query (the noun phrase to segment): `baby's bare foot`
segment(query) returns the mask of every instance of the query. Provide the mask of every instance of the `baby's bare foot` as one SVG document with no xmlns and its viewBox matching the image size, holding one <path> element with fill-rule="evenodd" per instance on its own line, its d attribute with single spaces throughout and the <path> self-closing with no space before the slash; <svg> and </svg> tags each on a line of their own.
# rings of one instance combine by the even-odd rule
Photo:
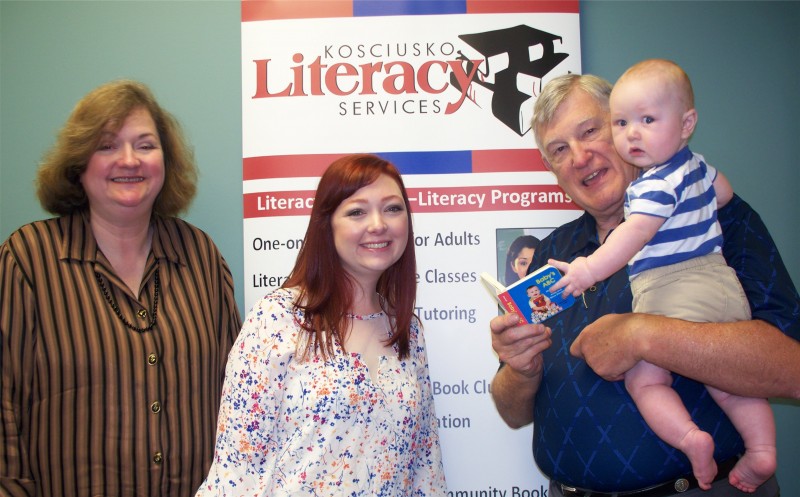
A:
<svg viewBox="0 0 800 497">
<path fill-rule="evenodd" d="M 773 446 L 757 446 L 752 448 L 748 448 L 743 456 L 737 463 L 729 475 L 729 482 L 733 486 L 744 492 L 752 493 L 763 483 L 774 474 L 776 467 L 776 448 Z"/>
<path fill-rule="evenodd" d="M 687 456 L 692 466 L 692 470 L 700 488 L 704 490 L 710 489 L 717 472 L 717 465 L 713 458 L 714 446 L 713 438 L 707 433 L 699 429 L 695 428 L 685 435 L 681 441 L 679 449 Z"/>
</svg>

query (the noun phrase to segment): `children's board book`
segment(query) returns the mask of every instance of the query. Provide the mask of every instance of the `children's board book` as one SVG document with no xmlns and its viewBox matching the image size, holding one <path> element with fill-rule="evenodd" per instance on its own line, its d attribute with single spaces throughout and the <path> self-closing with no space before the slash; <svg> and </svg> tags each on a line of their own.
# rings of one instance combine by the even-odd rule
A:
<svg viewBox="0 0 800 497">
<path fill-rule="evenodd" d="M 521 317 L 520 324 L 530 323 L 534 324 L 539 323 L 573 305 L 576 299 L 570 294 L 565 294 L 562 288 L 551 295 L 549 288 L 561 278 L 561 273 L 554 267 L 550 265 L 545 265 L 509 286 L 505 287 L 489 274 L 485 272 L 481 273 L 481 278 L 485 287 L 505 311 L 515 313 Z"/>
</svg>

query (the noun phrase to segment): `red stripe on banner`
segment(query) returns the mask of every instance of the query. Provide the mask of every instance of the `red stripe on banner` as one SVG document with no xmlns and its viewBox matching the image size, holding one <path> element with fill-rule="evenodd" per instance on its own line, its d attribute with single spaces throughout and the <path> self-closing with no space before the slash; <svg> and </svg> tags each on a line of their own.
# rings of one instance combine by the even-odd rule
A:
<svg viewBox="0 0 800 497">
<path fill-rule="evenodd" d="M 331 163 L 346 154 L 318 154 L 314 155 L 289 155 L 243 158 L 243 181 L 273 178 L 320 177 Z"/>
<path fill-rule="evenodd" d="M 502 185 L 494 186 L 407 188 L 412 211 L 416 213 L 475 212 L 517 211 L 524 210 L 581 210 L 557 185 Z M 274 191 L 244 194 L 244 219 L 251 218 L 310 215 L 315 192 L 310 191 Z"/>
<path fill-rule="evenodd" d="M 516 150 L 477 150 L 472 152 L 472 173 L 478 173 L 503 172 L 520 172 L 547 171 L 538 149 L 518 149 Z"/>
<path fill-rule="evenodd" d="M 243 181 L 278 178 L 311 177 L 319 177 L 332 162 L 347 154 L 313 154 L 309 155 L 287 155 L 243 158 Z M 536 149 L 509 149 L 507 150 L 479 150 L 471 152 L 471 173 L 524 172 L 548 171 L 542 160 L 540 152 Z"/>
<path fill-rule="evenodd" d="M 353 17 L 353 12 L 352 0 L 308 0 L 304 1 L 288 0 L 241 0 L 241 18 L 242 22 L 284 19 L 320 18 L 343 17 Z"/>
<path fill-rule="evenodd" d="M 467 14 L 498 13 L 579 13 L 579 0 L 467 0 Z"/>
</svg>

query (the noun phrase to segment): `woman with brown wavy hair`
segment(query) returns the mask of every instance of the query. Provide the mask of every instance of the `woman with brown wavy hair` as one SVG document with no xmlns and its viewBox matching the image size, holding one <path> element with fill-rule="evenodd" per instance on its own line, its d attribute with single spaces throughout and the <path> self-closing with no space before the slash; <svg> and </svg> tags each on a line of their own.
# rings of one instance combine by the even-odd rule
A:
<svg viewBox="0 0 800 497">
<path fill-rule="evenodd" d="M 287 283 L 255 304 L 229 357 L 212 469 L 197 495 L 250 495 L 445 496 L 446 491 L 425 346 L 419 321 L 413 313 L 416 293 L 416 269 L 410 204 L 400 174 L 392 164 L 374 155 L 349 155 L 332 163 L 320 180 L 303 246 Z"/>
<path fill-rule="evenodd" d="M 40 166 L 37 178 L 37 191 L 42 207 L 59 217 L 30 223 L 17 230 L 0 247 L 0 401 L 0 494 L 55 496 L 118 495 L 191 496 L 210 466 L 226 356 L 241 326 L 230 270 L 213 241 L 203 231 L 174 216 L 187 209 L 195 193 L 196 166 L 176 120 L 158 104 L 145 84 L 124 79 L 99 86 L 79 101 Z"/>
</svg>

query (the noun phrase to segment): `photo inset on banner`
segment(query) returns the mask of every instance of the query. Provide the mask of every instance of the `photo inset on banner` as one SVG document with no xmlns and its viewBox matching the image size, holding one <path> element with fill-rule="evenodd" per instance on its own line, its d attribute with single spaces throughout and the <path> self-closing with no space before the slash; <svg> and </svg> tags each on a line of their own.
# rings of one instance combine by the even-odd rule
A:
<svg viewBox="0 0 800 497">
<path fill-rule="evenodd" d="M 496 230 L 496 244 L 497 278 L 504 286 L 509 286 L 526 275 L 539 241 L 551 233 L 554 228 L 505 228 Z"/>
</svg>

